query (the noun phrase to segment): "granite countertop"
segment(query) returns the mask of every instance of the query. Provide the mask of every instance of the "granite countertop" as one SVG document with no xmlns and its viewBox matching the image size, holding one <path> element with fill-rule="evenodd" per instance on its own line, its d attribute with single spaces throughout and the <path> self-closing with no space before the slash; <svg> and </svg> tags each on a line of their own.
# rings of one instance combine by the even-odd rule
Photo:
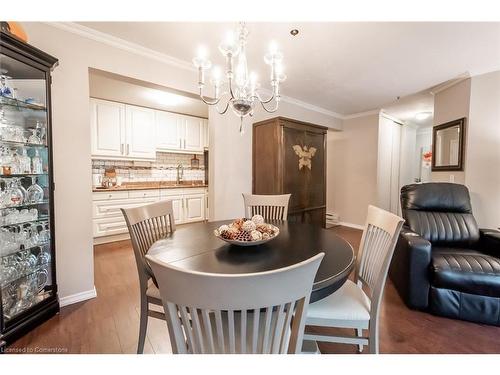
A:
<svg viewBox="0 0 500 375">
<path fill-rule="evenodd" d="M 201 188 L 208 187 L 208 185 L 201 181 L 185 181 L 179 184 L 175 182 L 171 181 L 161 181 L 159 182 L 131 182 L 125 183 L 120 186 L 116 186 L 109 188 L 101 188 L 93 187 L 91 191 L 96 192 L 123 191 L 138 190 L 144 190 L 167 189 L 192 188 Z"/>
</svg>

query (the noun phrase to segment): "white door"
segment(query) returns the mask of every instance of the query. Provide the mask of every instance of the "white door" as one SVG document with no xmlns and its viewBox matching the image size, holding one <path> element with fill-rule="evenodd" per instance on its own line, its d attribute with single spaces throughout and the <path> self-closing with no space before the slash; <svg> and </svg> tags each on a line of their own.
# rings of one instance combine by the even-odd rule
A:
<svg viewBox="0 0 500 375">
<path fill-rule="evenodd" d="M 199 152 L 203 152 L 204 142 L 204 128 L 203 119 L 189 116 L 184 116 L 184 145 L 184 150 L 188 151 Z"/>
<path fill-rule="evenodd" d="M 90 99 L 91 137 L 91 152 L 92 156 L 98 156 L 121 157 L 124 151 L 125 135 L 125 104 L 95 99 Z"/>
<path fill-rule="evenodd" d="M 179 150 L 182 148 L 181 143 L 181 133 L 183 129 L 183 117 L 177 114 L 160 111 L 155 111 L 156 133 L 156 137 L 157 149 L 162 150 Z"/>
<path fill-rule="evenodd" d="M 185 207 L 185 222 L 193 222 L 205 220 L 205 194 L 195 194 L 191 195 L 184 195 Z"/>
<path fill-rule="evenodd" d="M 126 133 L 126 156 L 131 158 L 150 159 L 155 159 L 156 155 L 156 138 L 154 114 L 154 110 L 146 108 L 126 105 L 126 122 L 127 126 Z"/>
</svg>

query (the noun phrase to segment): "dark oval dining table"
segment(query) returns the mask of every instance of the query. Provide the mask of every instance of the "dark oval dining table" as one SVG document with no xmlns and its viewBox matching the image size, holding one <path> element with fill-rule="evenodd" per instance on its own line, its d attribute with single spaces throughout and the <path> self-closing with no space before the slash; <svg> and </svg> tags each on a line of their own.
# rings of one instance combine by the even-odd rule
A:
<svg viewBox="0 0 500 375">
<path fill-rule="evenodd" d="M 319 300 L 331 294 L 343 285 L 354 267 L 355 259 L 352 247 L 348 242 L 331 231 L 312 224 L 296 223 L 285 221 L 272 221 L 271 223 L 279 227 L 280 233 L 276 238 L 262 245 L 243 247 L 229 244 L 216 237 L 213 232 L 221 225 L 230 223 L 230 221 L 217 221 L 198 223 L 179 227 L 167 237 L 154 243 L 148 251 L 148 255 L 181 268 L 193 271 L 224 274 L 253 273 L 273 270 L 289 266 L 307 259 L 321 252 L 325 254 L 315 278 L 311 296 L 311 302 Z"/>
</svg>

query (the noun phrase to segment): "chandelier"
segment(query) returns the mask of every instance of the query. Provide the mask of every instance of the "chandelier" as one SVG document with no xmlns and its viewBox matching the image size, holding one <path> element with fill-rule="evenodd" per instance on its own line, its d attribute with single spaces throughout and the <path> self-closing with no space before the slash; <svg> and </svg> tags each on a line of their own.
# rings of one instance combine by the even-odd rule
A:
<svg viewBox="0 0 500 375">
<path fill-rule="evenodd" d="M 264 62 L 270 66 L 270 84 L 273 92 L 267 94 L 268 98 L 263 99 L 258 91 L 259 87 L 256 73 L 248 71 L 246 52 L 247 37 L 249 33 L 244 23 L 240 23 L 236 34 L 228 33 L 225 39 L 219 46 L 219 50 L 225 58 L 225 77 L 222 77 L 221 68 L 216 66 L 212 68 L 210 82 L 213 87 L 213 97 L 203 96 L 203 90 L 205 86 L 205 73 L 213 66 L 207 58 L 207 51 L 203 48 L 199 48 L 197 57 L 192 60 L 198 71 L 198 80 L 199 96 L 204 103 L 215 106 L 219 114 L 225 114 L 230 106 L 236 115 L 240 117 L 240 132 L 242 131 L 243 117 L 252 116 L 256 103 L 260 103 L 265 111 L 272 113 L 278 109 L 280 100 L 280 85 L 286 78 L 283 72 L 283 54 L 279 52 L 275 43 L 271 43 L 268 53 L 264 57 Z M 217 105 L 221 102 L 225 103 L 221 108 Z"/>
</svg>

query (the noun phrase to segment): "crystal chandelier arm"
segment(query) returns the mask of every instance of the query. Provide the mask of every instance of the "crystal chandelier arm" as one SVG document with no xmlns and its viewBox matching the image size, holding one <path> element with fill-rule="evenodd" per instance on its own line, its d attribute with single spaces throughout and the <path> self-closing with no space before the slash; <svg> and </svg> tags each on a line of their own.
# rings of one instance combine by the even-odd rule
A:
<svg viewBox="0 0 500 375">
<path fill-rule="evenodd" d="M 279 100 L 276 100 L 275 103 L 274 107 L 270 109 L 266 108 L 265 104 L 266 103 L 261 101 L 260 103 L 264 110 L 269 113 L 273 113 L 276 112 L 279 106 Z"/>
<path fill-rule="evenodd" d="M 266 104 L 271 102 L 275 97 L 274 92 L 273 93 L 269 98 L 270 99 L 263 100 L 260 95 L 259 93 L 255 92 L 255 95 L 252 97 L 255 98 L 262 104 L 262 103 Z"/>
<path fill-rule="evenodd" d="M 219 110 L 218 106 L 215 107 L 218 113 L 221 115 L 225 114 L 227 111 L 228 110 L 230 101 L 228 101 L 225 106 L 226 107 L 222 110 L 223 111 Z"/>
<path fill-rule="evenodd" d="M 210 105 L 215 105 L 219 103 L 222 97 L 222 94 L 218 99 L 212 100 L 208 99 L 208 97 L 206 100 L 205 95 L 204 97 L 202 93 L 202 89 L 200 86 L 199 92 L 199 96 L 200 98 L 205 104 Z"/>
<path fill-rule="evenodd" d="M 232 79 L 230 78 L 228 78 L 228 82 L 229 92 L 232 100 L 233 99 L 235 98 L 232 86 Z"/>
</svg>

